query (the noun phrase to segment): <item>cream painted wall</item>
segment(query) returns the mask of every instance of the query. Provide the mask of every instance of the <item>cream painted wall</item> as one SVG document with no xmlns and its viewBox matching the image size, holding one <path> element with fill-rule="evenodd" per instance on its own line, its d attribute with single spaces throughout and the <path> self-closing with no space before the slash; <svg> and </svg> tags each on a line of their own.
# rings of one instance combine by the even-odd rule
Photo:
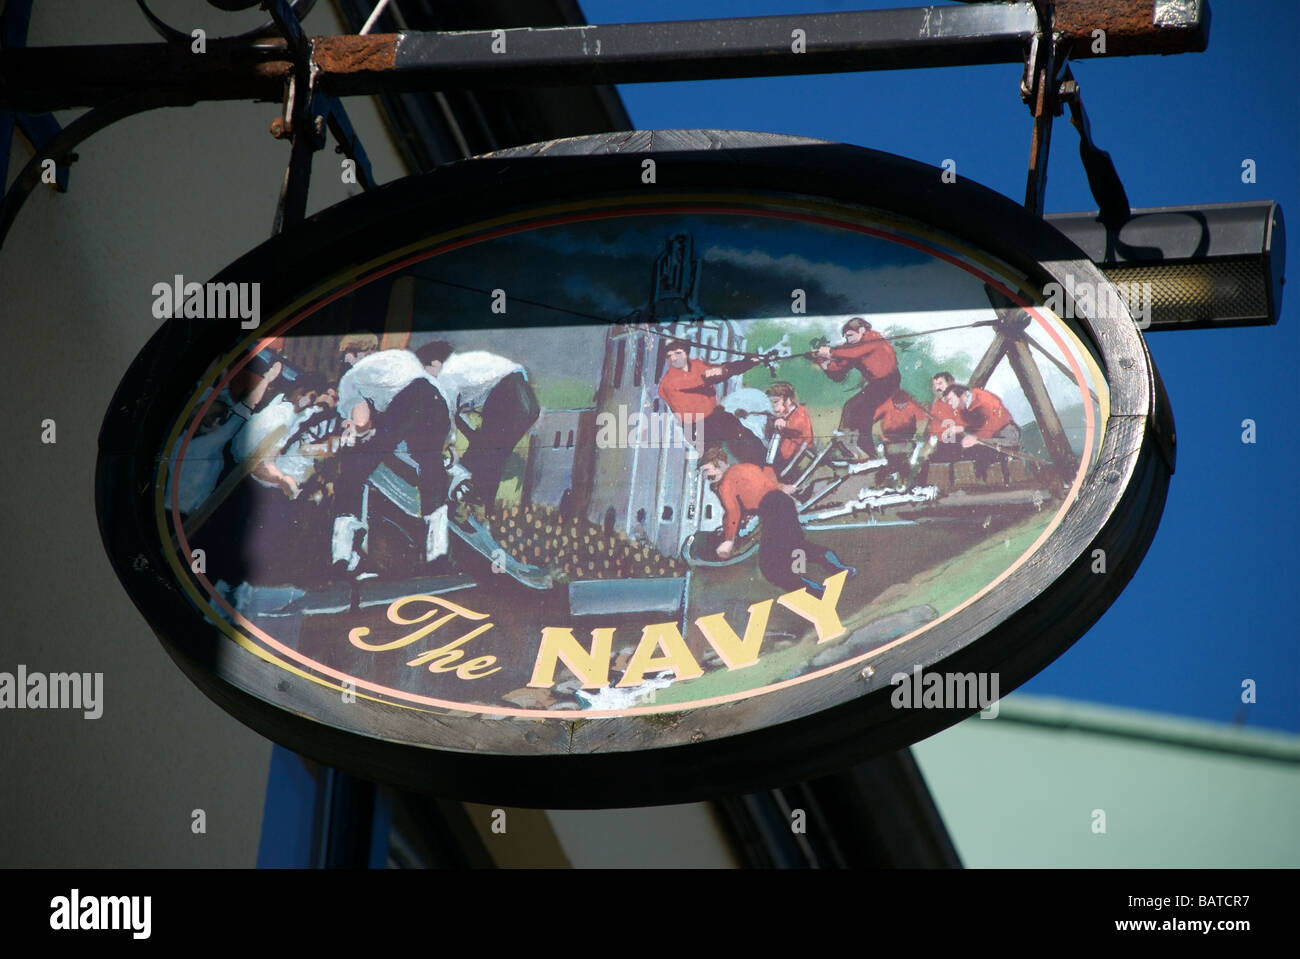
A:
<svg viewBox="0 0 1300 959">
<path fill-rule="evenodd" d="M 0 867 L 250 867 L 256 864 L 271 744 L 207 700 L 173 664 L 123 591 L 105 556 L 96 524 L 93 482 L 98 432 L 104 412 L 126 368 L 154 330 L 152 285 L 180 274 L 200 282 L 267 238 L 289 148 L 266 133 L 279 105 L 234 102 L 158 111 L 126 119 L 80 145 L 67 195 L 43 186 L 29 199 L 0 253 L 0 321 L 10 362 L 1 392 L 10 434 L 0 478 L 0 529 L 8 552 L 0 564 L 0 592 L 6 625 L 0 641 L 0 671 L 103 672 L 104 716 L 90 721 L 77 712 L 0 709 Z M 646 865 L 735 866 L 712 812 L 700 805 L 646 810 L 568 811 L 547 814 L 575 866 Z M 40 0 L 33 13 L 29 45 L 147 42 L 157 39 L 130 0 Z M 211 37 L 249 28 L 260 16 L 222 14 L 199 0 L 150 0 L 158 15 L 179 28 L 203 27 Z M 404 174 L 372 100 L 349 99 L 347 106 L 381 183 Z M 347 198 L 332 147 L 316 156 L 308 213 Z M 321 1 L 306 23 L 310 33 L 341 32 L 329 3 Z M 11 181 L 32 156 L 26 142 L 17 137 L 9 157 Z M 41 443 L 41 422 L 55 419 L 57 442 Z M 206 811 L 206 834 L 191 833 L 194 809 Z M 58 114 L 65 125 L 79 113 Z"/>
<path fill-rule="evenodd" d="M 151 285 L 179 273 L 201 282 L 268 236 L 289 147 L 266 133 L 279 105 L 233 102 L 159 111 L 121 121 L 81 145 L 67 195 L 42 186 L 27 202 L 0 254 L 0 319 L 7 361 L 2 395 L 8 437 L 0 480 L 0 530 L 7 551 L 0 570 L 4 631 L 0 640 L 0 670 L 103 672 L 104 712 L 96 721 L 65 711 L 0 710 L 0 866 L 110 867 L 255 865 L 271 744 L 211 704 L 172 663 L 119 586 L 99 539 L 92 497 L 96 446 L 102 415 L 127 365 L 159 324 L 151 314 Z M 29 45 L 151 42 L 157 39 L 130 0 L 40 0 L 32 15 Z M 352 99 L 348 108 L 382 183 L 404 173 L 371 101 Z M 179 27 L 201 26 L 213 37 L 244 29 L 259 16 L 224 14 L 195 0 L 158 0 L 154 9 Z M 309 213 L 346 198 L 337 156 L 329 147 L 315 159 Z M 341 32 L 329 3 L 321 3 L 306 22 L 310 33 Z M 25 141 L 17 137 L 9 158 L 11 180 L 31 156 Z M 41 444 L 41 421 L 55 419 L 57 443 Z M 206 810 L 207 834 L 191 833 L 191 812 Z M 59 114 L 65 125 L 78 113 Z"/>
</svg>

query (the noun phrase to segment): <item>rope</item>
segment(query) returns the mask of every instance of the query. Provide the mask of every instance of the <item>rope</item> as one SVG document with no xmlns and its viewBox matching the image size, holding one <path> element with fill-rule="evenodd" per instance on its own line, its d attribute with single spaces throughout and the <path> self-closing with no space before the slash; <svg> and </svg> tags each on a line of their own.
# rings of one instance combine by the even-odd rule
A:
<svg viewBox="0 0 1300 959">
<path fill-rule="evenodd" d="M 763 362 L 800 358 L 811 358 L 817 354 L 816 350 L 786 355 L 776 355 L 772 349 L 764 352 L 738 350 L 717 345 L 700 345 L 703 348 L 742 358 Z M 885 341 L 920 337 L 950 331 L 996 325 L 998 320 L 983 320 L 941 328 L 882 336 Z M 545 302 L 514 296 L 515 301 L 536 307 L 596 321 L 607 325 L 619 323 L 607 317 L 553 305 Z M 648 324 L 640 323 L 625 323 L 627 327 L 665 339 L 681 339 L 680 335 L 656 329 Z M 422 278 L 434 283 L 490 296 L 492 291 L 472 286 L 434 278 Z M 733 318 L 718 316 L 719 319 L 737 322 Z"/>
<path fill-rule="evenodd" d="M 1037 458 L 1002 447 L 996 444 L 989 443 L 976 437 L 977 444 L 994 450 L 1002 454 L 1015 457 L 1030 462 L 1049 467 L 1053 465 L 1050 461 Z"/>
</svg>

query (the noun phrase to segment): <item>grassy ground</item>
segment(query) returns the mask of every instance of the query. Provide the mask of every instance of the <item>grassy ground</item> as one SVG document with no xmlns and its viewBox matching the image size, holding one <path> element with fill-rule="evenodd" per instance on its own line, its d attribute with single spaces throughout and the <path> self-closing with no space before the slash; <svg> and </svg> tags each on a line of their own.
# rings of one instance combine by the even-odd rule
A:
<svg viewBox="0 0 1300 959">
<path fill-rule="evenodd" d="M 813 533 L 817 540 L 835 549 L 844 560 L 859 568 L 859 575 L 847 585 L 838 607 L 847 638 L 855 629 L 916 606 L 930 605 L 940 616 L 956 607 L 1009 567 L 1038 537 L 1052 517 L 1047 509 L 999 526 L 994 522 L 987 531 L 981 528 L 906 526 Z M 767 685 L 802 670 L 817 652 L 816 637 L 805 621 L 778 606 L 773 608 L 761 657 L 756 664 L 737 671 L 727 670 L 714 660 L 707 668 L 704 676 L 657 692 L 654 703 L 685 702 Z M 690 618 L 722 611 L 738 634 L 743 634 L 748 606 L 762 593 L 757 587 L 756 562 L 697 572 L 690 597 Z M 698 657 L 708 648 L 692 625 L 688 642 Z M 887 577 L 902 570 L 906 578 L 886 582 Z M 794 645 L 774 650 L 782 641 L 794 640 Z"/>
</svg>

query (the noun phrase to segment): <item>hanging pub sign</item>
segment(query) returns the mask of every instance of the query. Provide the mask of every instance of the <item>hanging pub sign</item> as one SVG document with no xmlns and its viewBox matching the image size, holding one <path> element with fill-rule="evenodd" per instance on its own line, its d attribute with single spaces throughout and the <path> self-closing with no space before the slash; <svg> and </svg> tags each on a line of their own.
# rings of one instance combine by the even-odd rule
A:
<svg viewBox="0 0 1300 959">
<path fill-rule="evenodd" d="M 796 781 L 911 743 L 995 702 L 1062 653 L 1120 593 L 1154 535 L 1172 466 L 1172 420 L 1140 332 L 1142 298 L 1117 289 L 1064 237 L 1002 196 L 934 168 L 859 148 L 779 136 L 695 131 L 607 135 L 543 144 L 466 161 L 345 202 L 251 252 L 206 284 L 176 272 L 142 298 L 164 322 L 125 376 L 102 427 L 97 504 L 104 541 L 118 575 L 172 657 L 209 696 L 254 729 L 305 754 L 366 776 L 460 798 L 527 805 L 578 806 L 680 801 Z"/>
</svg>

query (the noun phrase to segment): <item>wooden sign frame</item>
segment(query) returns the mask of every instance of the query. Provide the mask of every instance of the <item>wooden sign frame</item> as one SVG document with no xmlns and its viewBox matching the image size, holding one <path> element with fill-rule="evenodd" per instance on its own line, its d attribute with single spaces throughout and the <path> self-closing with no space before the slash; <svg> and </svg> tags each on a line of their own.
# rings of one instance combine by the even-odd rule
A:
<svg viewBox="0 0 1300 959">
<path fill-rule="evenodd" d="M 896 709 L 889 677 L 910 671 L 998 673 L 1003 695 L 1053 661 L 1097 620 L 1132 576 L 1156 531 L 1173 465 L 1173 427 L 1167 399 L 1138 328 L 1118 295 L 1108 296 L 1103 316 L 1071 293 L 1083 286 L 1115 293 L 1106 277 L 1060 233 L 999 194 L 931 167 L 876 151 L 784 136 L 716 131 L 659 131 L 597 135 L 505 151 L 397 182 L 322 212 L 238 259 L 211 282 L 259 284 L 263 329 L 250 334 L 233 321 L 178 317 L 166 321 L 127 371 L 101 428 L 96 501 L 105 548 L 124 586 L 173 659 L 208 696 L 248 726 L 291 749 L 365 777 L 459 799 L 530 806 L 583 807 L 681 802 L 799 781 L 911 744 L 971 714 L 974 709 Z M 213 362 L 249 337 L 271 333 L 278 318 L 310 305 L 327 278 L 363 278 L 433 234 L 481 235 L 496 223 L 527 221 L 561 207 L 607 204 L 629 209 L 743 207 L 741 195 L 768 197 L 773 204 L 813 204 L 858 216 L 863 210 L 924 225 L 984 254 L 1017 282 L 1005 309 L 1036 305 L 1049 283 L 1067 291 L 1068 325 L 1094 358 L 1107 386 L 1109 409 L 1093 469 L 1071 494 L 1075 498 L 1045 543 L 990 590 L 915 638 L 857 666 L 734 701 L 633 715 L 504 718 L 453 710 L 416 710 L 361 696 L 348 703 L 336 684 L 269 664 L 268 658 L 230 640 L 177 571 L 175 549 L 158 525 L 160 462 L 178 415 Z"/>
</svg>

